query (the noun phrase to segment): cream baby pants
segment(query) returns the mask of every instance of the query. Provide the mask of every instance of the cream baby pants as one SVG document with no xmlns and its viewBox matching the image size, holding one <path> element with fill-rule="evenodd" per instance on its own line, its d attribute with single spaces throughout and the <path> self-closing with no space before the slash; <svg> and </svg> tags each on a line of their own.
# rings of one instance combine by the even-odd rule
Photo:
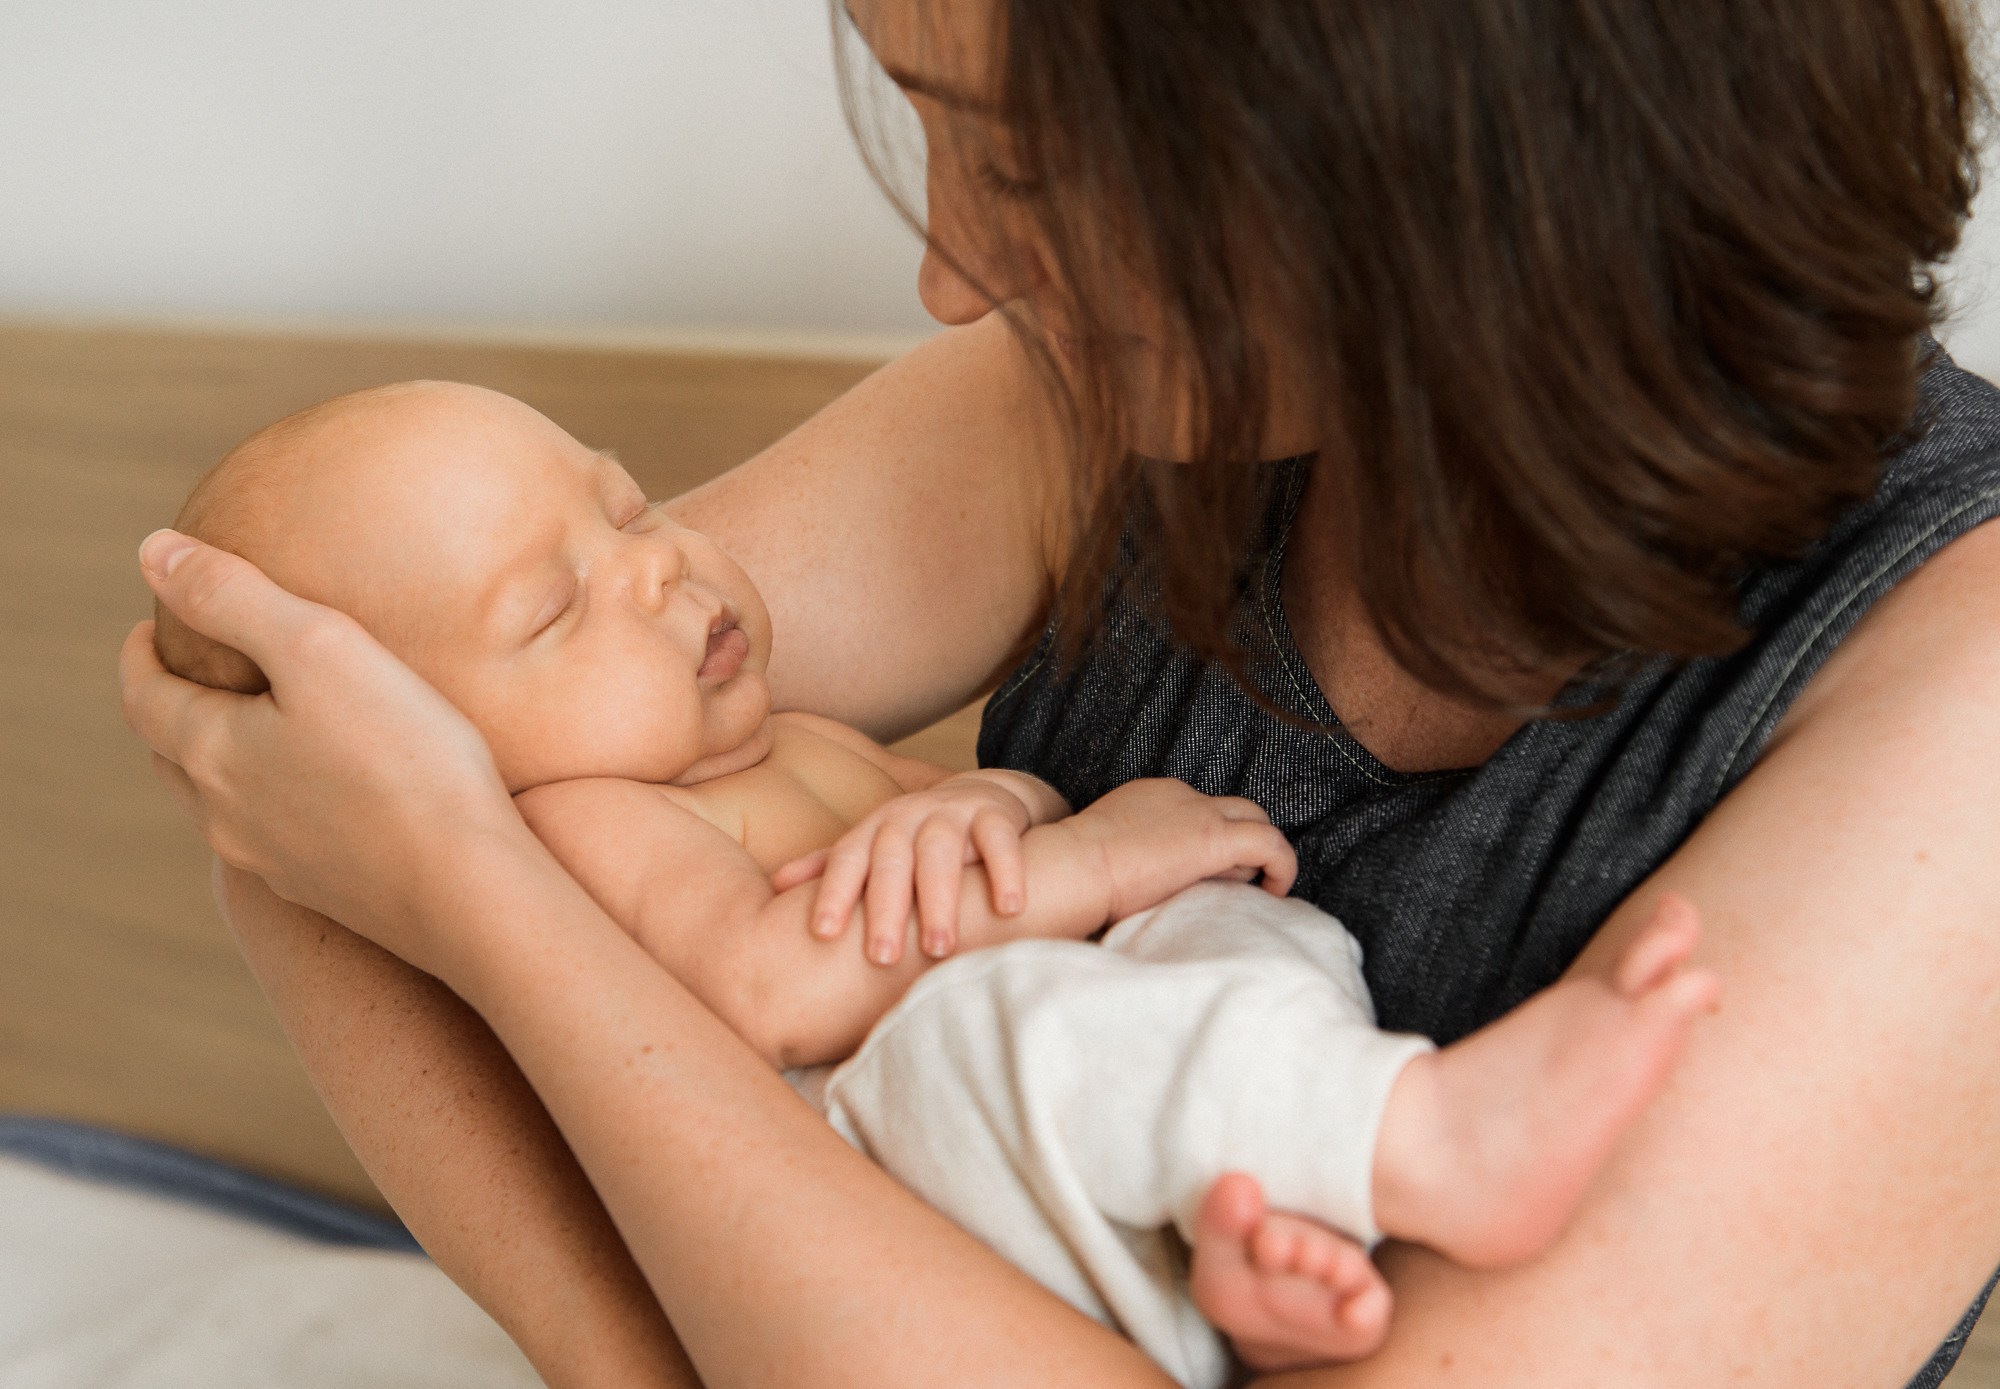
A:
<svg viewBox="0 0 2000 1389">
<path fill-rule="evenodd" d="M 945 1214 L 1077 1308 L 1128 1336 L 1185 1386 L 1214 1389 L 1232 1372 L 1226 1344 L 1191 1305 L 1185 1286 L 1186 1244 L 1207 1186 L 1229 1170 L 1254 1175 L 1272 1206 L 1310 1215 L 1372 1244 L 1371 1172 L 1376 1136 L 1389 1091 L 1405 1063 L 1433 1045 L 1425 1038 L 1379 1032 L 1360 970 L 1360 947 L 1337 921 L 1312 906 L 1241 885 L 1206 883 L 1118 924 L 1101 944 L 1028 940 L 950 960 L 924 975 L 853 1056 L 825 1078 L 821 1099 L 835 1129 Z"/>
</svg>

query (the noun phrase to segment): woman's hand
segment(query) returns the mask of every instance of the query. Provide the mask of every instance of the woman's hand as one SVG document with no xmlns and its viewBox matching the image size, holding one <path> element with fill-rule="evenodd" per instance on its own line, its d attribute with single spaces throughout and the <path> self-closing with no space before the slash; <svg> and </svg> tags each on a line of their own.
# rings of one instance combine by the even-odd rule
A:
<svg viewBox="0 0 2000 1389">
<path fill-rule="evenodd" d="M 933 960 L 948 957 L 957 948 L 961 881 L 967 865 L 984 863 L 992 908 L 998 916 L 1016 916 L 1025 909 L 1027 889 L 1021 837 L 1032 826 L 1067 814 L 1067 805 L 1051 787 L 1021 773 L 985 770 L 953 777 L 929 789 L 895 798 L 859 822 L 832 847 L 784 865 L 772 876 L 773 887 L 780 892 L 820 876 L 810 921 L 813 934 L 829 941 L 841 935 L 857 905 L 864 906 L 864 951 L 873 963 L 892 966 L 903 957 L 914 897 L 922 952 Z"/>
<path fill-rule="evenodd" d="M 455 849 L 479 834 L 526 834 L 478 733 L 452 706 L 348 617 L 282 590 L 246 560 L 164 530 L 141 545 L 142 572 L 159 599 L 196 631 L 249 655 L 269 678 L 270 690 L 255 697 L 215 690 L 172 675 L 158 661 L 151 622 L 138 623 L 124 644 L 120 665 L 125 718 L 154 751 L 155 767 L 224 862 L 262 877 L 280 895 L 337 919 L 432 973 L 440 943 L 425 939 L 424 923 L 451 891 Z"/>
</svg>

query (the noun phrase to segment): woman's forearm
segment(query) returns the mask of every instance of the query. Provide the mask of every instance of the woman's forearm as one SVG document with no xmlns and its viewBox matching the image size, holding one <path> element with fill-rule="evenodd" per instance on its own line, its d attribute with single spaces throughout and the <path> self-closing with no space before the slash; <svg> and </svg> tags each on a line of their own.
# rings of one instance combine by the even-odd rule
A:
<svg viewBox="0 0 2000 1389">
<path fill-rule="evenodd" d="M 658 1305 L 545 1111 L 485 1024 L 443 985 L 324 917 L 279 899 L 257 878 L 225 869 L 220 895 L 247 958 L 329 1109 L 367 1170 L 445 1272 L 510 1333 L 552 1389 L 640 1386 L 692 1389 L 698 1384 Z"/>
<path fill-rule="evenodd" d="M 1159 1386 L 1167 1382 L 1132 1346 L 1072 1311 L 909 1194 L 834 1135 L 749 1048 L 601 912 L 554 862 L 503 850 L 466 872 L 479 886 L 455 907 L 480 949 L 461 953 L 446 970 L 448 981 L 487 1019 L 554 1116 L 709 1386 L 820 1389 L 824 1386 L 1034 1385 Z"/>
</svg>

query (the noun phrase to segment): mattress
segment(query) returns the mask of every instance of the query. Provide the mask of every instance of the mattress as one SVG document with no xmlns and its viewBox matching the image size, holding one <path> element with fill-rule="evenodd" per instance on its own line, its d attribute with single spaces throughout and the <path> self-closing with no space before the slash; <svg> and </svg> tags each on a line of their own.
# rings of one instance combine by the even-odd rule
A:
<svg viewBox="0 0 2000 1389">
<path fill-rule="evenodd" d="M 404 1389 L 533 1389 L 541 1382 L 502 1331 L 451 1283 L 395 1224 L 194 1156 L 95 1129 L 0 1115 L 0 1384 L 9 1389 Z"/>
</svg>

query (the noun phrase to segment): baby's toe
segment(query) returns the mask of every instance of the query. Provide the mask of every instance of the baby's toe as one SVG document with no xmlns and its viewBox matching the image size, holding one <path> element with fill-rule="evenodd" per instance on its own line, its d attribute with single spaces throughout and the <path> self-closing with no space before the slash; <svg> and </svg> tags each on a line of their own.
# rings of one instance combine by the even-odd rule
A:
<svg viewBox="0 0 2000 1389">
<path fill-rule="evenodd" d="M 1267 1218 L 1253 1234 L 1250 1243 L 1251 1261 L 1259 1271 L 1269 1274 L 1290 1274 L 1298 1272 L 1302 1241 L 1295 1223 L 1281 1218 Z"/>
</svg>

